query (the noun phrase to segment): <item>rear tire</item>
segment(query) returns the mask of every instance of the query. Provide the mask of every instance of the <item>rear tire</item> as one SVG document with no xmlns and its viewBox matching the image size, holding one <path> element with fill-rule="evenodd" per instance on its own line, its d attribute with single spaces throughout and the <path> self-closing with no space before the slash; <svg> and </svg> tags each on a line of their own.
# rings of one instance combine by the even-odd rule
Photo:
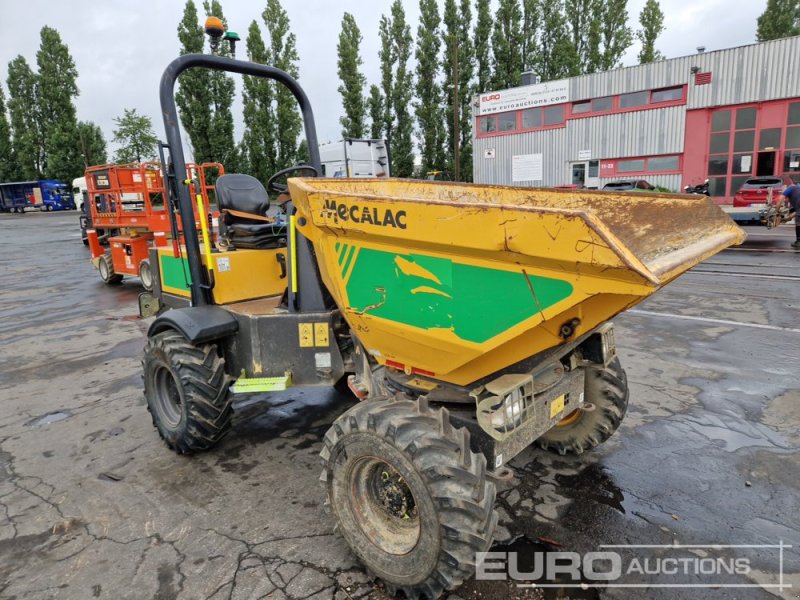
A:
<svg viewBox="0 0 800 600">
<path fill-rule="evenodd" d="M 629 391 L 626 374 L 618 358 L 614 358 L 606 367 L 587 368 L 585 383 L 585 403 L 593 405 L 594 409 L 590 411 L 579 409 L 568 415 L 559 423 L 536 441 L 541 448 L 563 455 L 569 453 L 578 455 L 595 447 L 606 441 L 619 427 L 626 413 L 629 397 Z"/>
<path fill-rule="evenodd" d="M 140 263 L 138 273 L 142 286 L 145 290 L 149 292 L 153 290 L 153 275 L 149 260 L 145 259 Z"/>
<path fill-rule="evenodd" d="M 143 362 L 145 399 L 155 427 L 169 448 L 181 454 L 193 453 L 209 449 L 218 443 L 230 430 L 233 412 L 230 387 L 231 379 L 225 372 L 225 360 L 217 354 L 217 348 L 215 344 L 192 345 L 178 331 L 170 330 L 157 334 L 149 339 L 145 348 Z"/>
<path fill-rule="evenodd" d="M 390 594 L 403 590 L 407 598 L 437 598 L 445 591 L 454 589 L 475 572 L 476 553 L 489 550 L 498 517 L 494 510 L 495 486 L 487 477 L 485 456 L 471 452 L 468 430 L 452 428 L 446 409 L 431 410 L 424 399 L 361 402 L 340 416 L 326 434 L 321 455 L 324 467 L 322 477 L 338 530 L 370 573 L 384 581 Z"/>
<path fill-rule="evenodd" d="M 111 256 L 105 253 L 100 259 L 98 266 L 98 270 L 101 278 L 106 284 L 111 285 L 118 284 L 122 281 L 123 277 L 121 274 L 116 274 L 114 270 L 113 263 Z"/>
</svg>

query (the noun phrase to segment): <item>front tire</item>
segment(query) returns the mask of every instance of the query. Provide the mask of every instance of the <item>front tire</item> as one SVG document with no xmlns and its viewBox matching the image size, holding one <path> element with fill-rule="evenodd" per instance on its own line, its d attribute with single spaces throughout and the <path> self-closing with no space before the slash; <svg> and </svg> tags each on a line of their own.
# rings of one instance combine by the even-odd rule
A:
<svg viewBox="0 0 800 600">
<path fill-rule="evenodd" d="M 145 348 L 143 362 L 145 399 L 155 427 L 169 448 L 181 454 L 192 453 L 209 449 L 218 443 L 230 430 L 233 412 L 230 386 L 231 380 L 225 372 L 225 360 L 218 355 L 215 344 L 192 345 L 177 331 L 171 330 L 157 334 L 149 339 Z"/>
<path fill-rule="evenodd" d="M 495 486 L 487 477 L 485 456 L 471 452 L 468 430 L 452 428 L 446 409 L 431 410 L 424 399 L 418 400 L 366 401 L 355 406 L 339 417 L 325 435 L 322 457 L 324 467 L 322 477 L 339 532 L 371 574 L 383 580 L 391 594 L 402 588 L 407 598 L 436 598 L 445 591 L 454 589 L 474 573 L 477 553 L 489 550 L 498 517 L 494 510 Z"/>
<path fill-rule="evenodd" d="M 110 255 L 104 254 L 100 259 L 98 266 L 98 270 L 101 278 L 106 284 L 110 285 L 119 284 L 123 279 L 123 275 L 115 273 L 112 259 Z"/>
<path fill-rule="evenodd" d="M 563 455 L 569 453 L 579 455 L 605 442 L 619 427 L 626 413 L 629 399 L 629 391 L 626 374 L 618 358 L 614 358 L 606 367 L 599 366 L 586 369 L 585 380 L 585 403 L 593 406 L 593 410 L 576 409 L 536 441 L 541 448 Z"/>
</svg>

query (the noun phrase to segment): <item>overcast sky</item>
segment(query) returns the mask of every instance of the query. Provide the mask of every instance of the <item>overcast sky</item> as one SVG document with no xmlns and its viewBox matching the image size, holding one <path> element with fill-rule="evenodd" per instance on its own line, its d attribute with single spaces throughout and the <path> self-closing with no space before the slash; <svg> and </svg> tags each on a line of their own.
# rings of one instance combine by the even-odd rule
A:
<svg viewBox="0 0 800 600">
<path fill-rule="evenodd" d="M 165 66 L 179 51 L 176 28 L 182 16 L 184 0 L 0 0 L 3 17 L 0 21 L 0 74 L 4 88 L 8 62 L 21 53 L 35 69 L 35 55 L 39 45 L 39 31 L 44 24 L 56 28 L 69 47 L 78 68 L 80 95 L 76 100 L 78 119 L 96 122 L 110 141 L 114 127 L 113 119 L 122 114 L 124 108 L 134 108 L 152 118 L 156 133 L 163 138 L 163 129 L 158 102 L 158 82 Z M 364 36 L 361 51 L 368 83 L 379 83 L 378 22 L 382 13 L 388 13 L 391 0 L 301 0 L 282 0 L 297 38 L 300 78 L 314 108 L 319 138 L 322 142 L 340 139 L 339 117 L 342 109 L 337 88 L 336 48 L 342 15 L 345 11 L 353 13 Z M 732 1 L 728 0 L 661 0 L 667 28 L 656 46 L 669 58 L 692 54 L 697 46 L 704 45 L 709 51 L 752 43 L 755 39 L 756 18 L 764 9 L 767 0 Z M 256 19 L 264 30 L 260 14 L 267 2 L 256 0 L 221 0 L 229 26 L 244 38 L 250 22 Z M 638 29 L 638 17 L 645 0 L 628 0 L 630 25 Z M 419 1 L 407 0 L 404 6 L 415 37 Z M 637 42 L 624 58 L 624 65 L 636 64 Z M 237 140 L 241 137 L 241 117 L 236 114 Z M 237 53 L 240 59 L 246 55 L 243 41 Z M 242 88 L 237 75 L 237 94 Z M 202 13 L 202 0 L 195 1 Z"/>
</svg>

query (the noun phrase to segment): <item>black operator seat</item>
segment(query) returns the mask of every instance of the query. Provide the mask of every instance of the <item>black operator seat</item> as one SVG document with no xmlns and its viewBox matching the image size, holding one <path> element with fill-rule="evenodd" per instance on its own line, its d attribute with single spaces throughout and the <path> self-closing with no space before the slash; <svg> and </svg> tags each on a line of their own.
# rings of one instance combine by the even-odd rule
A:
<svg viewBox="0 0 800 600">
<path fill-rule="evenodd" d="M 215 187 L 218 206 L 221 213 L 221 237 L 226 245 L 233 248 L 250 249 L 269 249 L 286 245 L 286 224 L 280 224 L 265 215 L 270 206 L 269 197 L 262 183 L 254 177 L 244 174 L 225 174 L 218 179 Z"/>
</svg>

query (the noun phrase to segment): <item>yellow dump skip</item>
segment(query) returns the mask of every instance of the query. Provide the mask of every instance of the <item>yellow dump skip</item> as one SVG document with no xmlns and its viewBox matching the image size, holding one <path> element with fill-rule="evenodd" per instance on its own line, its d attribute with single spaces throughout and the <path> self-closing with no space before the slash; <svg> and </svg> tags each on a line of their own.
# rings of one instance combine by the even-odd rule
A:
<svg viewBox="0 0 800 600">
<path fill-rule="evenodd" d="M 406 180 L 290 179 L 290 191 L 298 212 L 298 230 L 313 241 L 324 281 L 367 350 L 382 363 L 433 375 L 441 380 L 464 385 L 564 341 L 559 334 L 562 324 L 578 320 L 577 336 L 639 302 L 695 264 L 744 239 L 744 233 L 708 197 L 521 188 Z"/>
</svg>

